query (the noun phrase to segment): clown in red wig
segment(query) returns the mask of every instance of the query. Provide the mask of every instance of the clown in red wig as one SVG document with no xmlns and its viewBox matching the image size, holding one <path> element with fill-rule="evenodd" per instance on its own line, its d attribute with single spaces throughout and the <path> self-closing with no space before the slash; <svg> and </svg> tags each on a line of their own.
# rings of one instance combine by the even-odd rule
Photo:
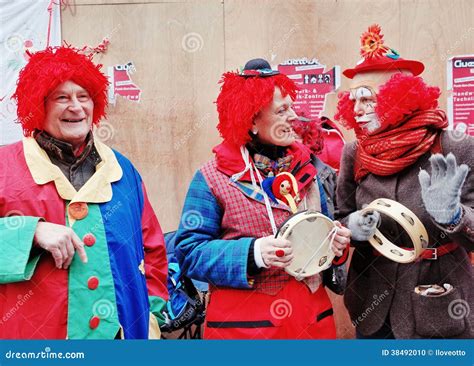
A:
<svg viewBox="0 0 474 366">
<path fill-rule="evenodd" d="M 404 59 L 394 50 L 386 46 L 379 25 L 373 25 L 361 37 L 361 59 L 354 68 L 343 71 L 350 82 L 350 90 L 339 96 L 338 110 L 335 118 L 348 128 L 355 130 L 357 140 L 345 146 L 342 157 L 337 192 L 340 219 L 351 229 L 355 250 L 352 258 L 345 301 L 359 338 L 472 338 L 473 316 L 457 318 L 446 316 L 452 303 L 464 302 L 472 308 L 474 299 L 471 267 L 467 252 L 474 250 L 474 175 L 472 171 L 474 142 L 472 137 L 455 138 L 445 129 L 448 125 L 445 113 L 438 109 L 439 88 L 427 85 L 420 75 L 425 66 L 418 61 Z M 377 227 L 395 245 L 405 247 L 411 242 L 407 233 L 390 220 L 382 219 L 377 212 L 362 214 L 360 210 L 377 198 L 388 198 L 399 202 L 413 211 L 422 222 L 429 234 L 428 248 L 423 252 L 419 261 L 409 264 L 399 264 L 379 255 L 367 242 L 373 235 Z M 364 313 L 374 299 L 381 299 L 381 293 L 383 298 L 370 314 Z"/>
<path fill-rule="evenodd" d="M 18 106 L 18 120 L 22 125 L 25 137 L 22 141 L 0 148 L 0 278 L 1 308 L 18 310 L 8 321 L 8 325 L 0 327 L 0 338 L 27 339 L 75 339 L 158 338 L 160 333 L 158 322 L 164 320 L 162 312 L 167 300 L 166 274 L 167 270 L 166 252 L 160 226 L 152 209 L 140 176 L 129 160 L 94 138 L 92 128 L 105 116 L 107 79 L 88 57 L 71 47 L 57 47 L 31 54 L 28 63 L 20 73 L 15 96 Z M 18 309 L 18 299 L 22 299 L 22 307 Z"/>
<path fill-rule="evenodd" d="M 67 81 L 73 82 L 84 88 L 88 93 L 94 105 L 93 110 L 92 123 L 97 124 L 106 114 L 105 109 L 107 105 L 107 92 L 108 82 L 106 77 L 99 70 L 102 65 L 94 65 L 91 61 L 91 57 L 77 52 L 73 47 L 64 47 L 56 48 L 50 47 L 45 50 L 35 53 L 33 58 L 30 53 L 30 61 L 20 73 L 19 80 L 16 91 L 13 97 L 16 99 L 18 120 L 21 124 L 25 136 L 31 136 L 34 130 L 44 130 L 45 110 L 45 100 L 57 86 Z"/>
<path fill-rule="evenodd" d="M 260 59 L 248 61 L 241 72 L 226 72 L 221 79 L 222 87 L 216 103 L 219 116 L 218 129 L 224 141 L 213 149 L 215 157 L 197 171 L 189 187 L 176 240 L 176 253 L 184 273 L 193 278 L 210 283 L 210 302 L 206 314 L 204 337 L 208 339 L 256 339 L 335 338 L 335 329 L 331 305 L 319 273 L 299 282 L 284 270 L 293 260 L 292 242 L 275 238 L 275 233 L 292 212 L 308 209 L 319 210 L 331 217 L 326 197 L 317 177 L 317 170 L 313 164 L 311 151 L 296 140 L 292 125 L 297 117 L 291 106 L 296 95 L 296 86 L 289 78 L 272 69 L 267 61 Z M 339 265 L 345 262 L 350 232 L 341 226 L 331 248 L 339 258 L 335 263 Z M 281 302 L 288 316 L 281 316 Z"/>
</svg>

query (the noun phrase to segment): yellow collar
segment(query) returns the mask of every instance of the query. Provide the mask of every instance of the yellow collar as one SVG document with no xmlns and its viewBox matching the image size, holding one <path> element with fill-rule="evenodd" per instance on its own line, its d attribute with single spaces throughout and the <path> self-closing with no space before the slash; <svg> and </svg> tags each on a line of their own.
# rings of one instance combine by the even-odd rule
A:
<svg viewBox="0 0 474 366">
<path fill-rule="evenodd" d="M 84 185 L 78 192 L 76 190 L 56 165 L 52 164 L 47 154 L 38 144 L 35 139 L 31 137 L 23 138 L 24 151 L 26 162 L 30 172 L 34 180 L 37 184 L 42 185 L 54 181 L 58 194 L 64 199 L 73 202 L 83 202 L 98 203 L 107 202 L 112 199 L 112 190 L 111 183 L 121 179 L 123 172 L 112 150 L 97 139 L 94 142 L 97 150 L 102 160 L 97 166 L 94 174 Z"/>
</svg>

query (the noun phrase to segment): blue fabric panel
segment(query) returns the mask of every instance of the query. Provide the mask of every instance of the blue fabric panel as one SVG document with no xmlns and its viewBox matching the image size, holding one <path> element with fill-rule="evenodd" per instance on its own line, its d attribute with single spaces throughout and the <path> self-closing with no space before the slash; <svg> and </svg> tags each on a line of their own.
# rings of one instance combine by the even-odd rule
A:
<svg viewBox="0 0 474 366">
<path fill-rule="evenodd" d="M 202 174 L 199 170 L 193 178 L 187 194 L 179 227 L 176 238 L 176 253 L 182 272 L 190 278 L 216 285 L 238 288 L 250 288 L 247 277 L 247 261 L 249 248 L 253 238 L 242 238 L 235 240 L 225 240 L 219 239 L 222 234 L 220 230 L 222 214 L 222 210 L 207 184 Z"/>
<path fill-rule="evenodd" d="M 113 196 L 111 201 L 100 205 L 105 228 L 112 272 L 115 284 L 117 306 L 120 323 L 124 330 L 125 338 L 148 338 L 149 316 L 149 302 L 145 276 L 140 271 L 138 267 L 144 258 L 141 218 L 144 204 L 144 197 L 141 178 L 129 160 L 119 153 L 114 151 L 117 159 L 123 171 L 123 176 L 119 181 L 112 183 Z"/>
</svg>

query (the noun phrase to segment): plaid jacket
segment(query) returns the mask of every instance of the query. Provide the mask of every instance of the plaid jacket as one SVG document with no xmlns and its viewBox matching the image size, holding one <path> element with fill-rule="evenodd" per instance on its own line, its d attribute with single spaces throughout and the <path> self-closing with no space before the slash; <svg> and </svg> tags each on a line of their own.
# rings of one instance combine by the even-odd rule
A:
<svg viewBox="0 0 474 366">
<path fill-rule="evenodd" d="M 210 283 L 211 286 L 250 289 L 273 295 L 277 293 L 288 280 L 295 280 L 283 270 L 274 268 L 264 269 L 255 278 L 247 278 L 247 262 L 250 244 L 256 238 L 273 234 L 261 191 L 257 191 L 249 184 L 241 182 L 231 182 L 230 177 L 217 170 L 215 159 L 211 160 L 196 173 L 191 183 L 185 202 L 181 221 L 177 236 L 177 256 L 183 271 L 189 277 Z M 288 206 L 271 202 L 275 222 L 278 228 L 292 213 Z M 314 183 L 304 194 L 307 208 L 316 208 Z M 304 280 L 311 291 L 315 293 L 321 282 L 321 278 L 319 274 Z M 324 190 L 320 185 L 322 212 L 328 215 Z"/>
</svg>

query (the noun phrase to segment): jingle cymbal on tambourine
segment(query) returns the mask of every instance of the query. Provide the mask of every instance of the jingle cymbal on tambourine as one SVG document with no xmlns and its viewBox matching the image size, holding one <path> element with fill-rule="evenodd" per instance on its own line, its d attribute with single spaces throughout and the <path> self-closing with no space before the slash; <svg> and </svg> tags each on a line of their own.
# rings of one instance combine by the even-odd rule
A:
<svg viewBox="0 0 474 366">
<path fill-rule="evenodd" d="M 361 211 L 365 213 L 372 211 L 376 211 L 389 217 L 398 223 L 408 234 L 413 244 L 413 250 L 399 247 L 391 242 L 377 229 L 371 239 L 369 239 L 370 244 L 380 253 L 393 261 L 400 263 L 410 263 L 416 260 L 427 247 L 429 240 L 428 234 L 423 224 L 413 212 L 403 205 L 395 201 L 385 198 L 381 198 L 373 201 Z"/>
<path fill-rule="evenodd" d="M 330 245 L 336 234 L 337 228 L 332 220 L 319 212 L 311 211 L 303 211 L 290 216 L 281 226 L 275 237 L 289 240 L 292 244 L 294 258 L 290 265 L 285 268 L 286 272 L 293 276 L 299 280 L 312 276 L 330 267 L 335 255 Z"/>
</svg>

